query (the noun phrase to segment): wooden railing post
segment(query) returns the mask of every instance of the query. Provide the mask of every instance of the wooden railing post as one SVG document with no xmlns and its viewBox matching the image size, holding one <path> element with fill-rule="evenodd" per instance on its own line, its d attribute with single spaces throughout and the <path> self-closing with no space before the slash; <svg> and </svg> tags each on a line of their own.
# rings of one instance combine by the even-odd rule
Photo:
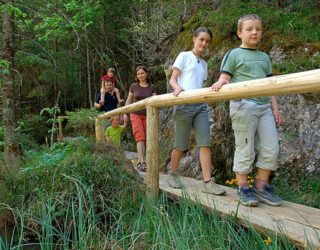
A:
<svg viewBox="0 0 320 250">
<path fill-rule="evenodd" d="M 146 183 L 147 189 L 146 193 L 148 201 L 157 201 L 159 194 L 159 163 L 160 159 L 159 142 L 159 108 L 151 106 L 147 106 L 147 140 L 146 144 L 147 148 L 146 152 L 147 170 L 147 176 Z"/>
<path fill-rule="evenodd" d="M 95 122 L 95 126 L 96 142 L 98 143 L 102 143 L 104 138 L 103 137 L 104 135 L 103 134 L 101 120 L 102 122 L 102 119 L 96 118 Z"/>
<path fill-rule="evenodd" d="M 57 131 L 59 131 L 58 136 L 58 141 L 62 141 L 63 139 L 63 130 L 62 132 L 63 129 L 62 122 L 61 118 L 58 117 L 58 126 L 59 130 Z"/>
<path fill-rule="evenodd" d="M 58 141 L 62 141 L 63 139 L 63 123 L 62 125 L 63 120 L 68 119 L 68 117 L 66 116 L 59 116 L 57 117 L 58 127 Z"/>
</svg>

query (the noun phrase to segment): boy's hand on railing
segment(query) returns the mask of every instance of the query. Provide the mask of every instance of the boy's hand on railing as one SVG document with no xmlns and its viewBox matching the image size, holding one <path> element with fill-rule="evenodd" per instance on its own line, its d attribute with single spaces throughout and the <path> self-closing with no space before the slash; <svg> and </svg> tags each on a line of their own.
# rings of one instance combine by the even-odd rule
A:
<svg viewBox="0 0 320 250">
<path fill-rule="evenodd" d="M 182 91 L 184 91 L 184 89 L 182 89 L 179 85 L 178 87 L 174 89 L 173 94 L 174 96 L 178 96 Z"/>
<path fill-rule="evenodd" d="M 281 124 L 283 120 L 281 113 L 277 110 L 278 111 L 273 111 L 274 118 L 276 123 L 276 125 L 278 128 Z"/>
<path fill-rule="evenodd" d="M 229 81 L 225 79 L 221 78 L 210 87 L 215 91 L 217 91 L 225 84 L 229 84 Z"/>
</svg>

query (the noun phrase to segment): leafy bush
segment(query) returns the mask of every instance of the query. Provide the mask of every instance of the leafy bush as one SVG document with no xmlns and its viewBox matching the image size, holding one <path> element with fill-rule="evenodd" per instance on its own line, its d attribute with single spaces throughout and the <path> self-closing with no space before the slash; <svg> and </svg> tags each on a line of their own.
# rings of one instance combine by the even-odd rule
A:
<svg viewBox="0 0 320 250">
<path fill-rule="evenodd" d="M 99 114 L 97 110 L 91 109 L 79 109 L 73 112 L 66 112 L 66 113 L 68 117 L 68 123 L 66 129 L 66 134 L 70 134 L 78 136 L 78 135 L 83 136 L 94 136 L 95 126 L 95 122 L 96 116 Z"/>
</svg>

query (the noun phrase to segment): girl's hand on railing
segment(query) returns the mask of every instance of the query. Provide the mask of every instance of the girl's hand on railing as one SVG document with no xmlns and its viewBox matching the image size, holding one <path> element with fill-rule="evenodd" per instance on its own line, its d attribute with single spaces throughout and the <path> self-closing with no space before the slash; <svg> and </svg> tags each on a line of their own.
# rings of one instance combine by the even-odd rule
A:
<svg viewBox="0 0 320 250">
<path fill-rule="evenodd" d="M 182 91 L 184 91 L 184 89 L 182 89 L 179 85 L 175 90 L 174 88 L 173 94 L 174 96 L 178 96 Z"/>
</svg>

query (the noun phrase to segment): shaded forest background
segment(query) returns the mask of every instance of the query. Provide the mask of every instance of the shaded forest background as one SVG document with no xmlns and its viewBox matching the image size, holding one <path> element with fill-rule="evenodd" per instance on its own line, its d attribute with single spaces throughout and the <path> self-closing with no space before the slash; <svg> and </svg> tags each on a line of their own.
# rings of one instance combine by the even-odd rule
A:
<svg viewBox="0 0 320 250">
<path fill-rule="evenodd" d="M 54 1 L 15 1 L 11 9 L 14 13 L 14 41 L 15 59 L 14 66 L 16 99 L 16 107 L 19 115 L 32 112 L 37 113 L 44 107 L 53 106 L 57 99 L 59 91 L 61 94 L 59 103 L 62 110 L 71 110 L 92 107 L 94 97 L 100 86 L 100 80 L 107 67 L 114 65 L 118 71 L 117 76 L 120 88 L 124 96 L 133 80 L 133 70 L 138 64 L 153 67 L 153 77 L 159 81 L 164 80 L 164 73 L 156 68 L 166 58 L 168 51 L 167 46 L 178 32 L 179 16 L 184 19 L 187 15 L 186 10 L 195 3 L 183 1 L 176 3 L 169 1 L 80 1 L 76 0 L 70 1 L 52 0 Z"/>
</svg>

